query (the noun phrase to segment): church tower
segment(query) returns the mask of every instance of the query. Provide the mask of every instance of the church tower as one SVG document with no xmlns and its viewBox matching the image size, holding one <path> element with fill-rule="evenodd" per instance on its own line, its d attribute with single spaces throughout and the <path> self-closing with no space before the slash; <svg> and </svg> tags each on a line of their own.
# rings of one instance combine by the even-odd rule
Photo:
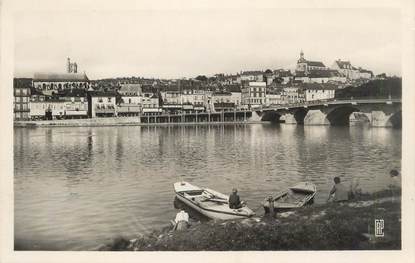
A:
<svg viewBox="0 0 415 263">
<path fill-rule="evenodd" d="M 299 57 L 298 63 L 301 63 L 306 61 L 304 57 L 304 53 L 302 49 L 300 53 L 300 59 Z"/>
<path fill-rule="evenodd" d="M 307 71 L 307 61 L 304 57 L 304 53 L 303 50 L 301 50 L 300 55 L 300 57 L 297 62 L 296 71 L 300 71 L 304 72 Z"/>
</svg>

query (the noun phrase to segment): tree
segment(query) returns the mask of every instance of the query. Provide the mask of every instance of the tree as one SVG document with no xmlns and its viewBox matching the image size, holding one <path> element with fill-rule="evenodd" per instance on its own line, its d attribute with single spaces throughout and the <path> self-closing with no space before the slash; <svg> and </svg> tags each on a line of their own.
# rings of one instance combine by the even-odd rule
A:
<svg viewBox="0 0 415 263">
<path fill-rule="evenodd" d="M 209 79 L 204 75 L 200 75 L 195 78 L 195 79 L 203 82 L 205 82 Z"/>
<path fill-rule="evenodd" d="M 335 96 L 338 99 L 343 99 L 352 97 L 357 98 L 388 98 L 389 96 L 393 98 L 402 98 L 402 78 L 387 78 L 389 79 L 372 80 L 366 83 L 364 83 L 358 86 L 350 86 L 336 91 Z"/>
</svg>

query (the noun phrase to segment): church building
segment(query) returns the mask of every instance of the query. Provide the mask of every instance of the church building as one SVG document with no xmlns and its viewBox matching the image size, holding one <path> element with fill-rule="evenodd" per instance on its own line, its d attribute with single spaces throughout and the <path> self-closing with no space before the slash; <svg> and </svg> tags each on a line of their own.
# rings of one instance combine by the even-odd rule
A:
<svg viewBox="0 0 415 263">
<path fill-rule="evenodd" d="M 321 62 L 317 61 L 310 61 L 305 59 L 304 57 L 304 53 L 301 49 L 299 60 L 297 62 L 296 71 L 301 72 L 305 72 L 303 73 L 307 74 L 311 71 L 316 70 L 327 70 L 326 66 Z"/>
</svg>

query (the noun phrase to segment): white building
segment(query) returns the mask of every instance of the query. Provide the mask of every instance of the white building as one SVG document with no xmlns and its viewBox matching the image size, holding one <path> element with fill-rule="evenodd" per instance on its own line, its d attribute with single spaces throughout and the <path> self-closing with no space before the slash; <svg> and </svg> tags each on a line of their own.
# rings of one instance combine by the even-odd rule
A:
<svg viewBox="0 0 415 263">
<path fill-rule="evenodd" d="M 301 86 L 305 92 L 305 101 L 309 102 L 310 101 L 320 101 L 331 100 L 335 98 L 335 95 L 336 85 L 328 84 L 316 84 L 312 83 L 314 84 L 305 84 L 301 85 Z"/>
<path fill-rule="evenodd" d="M 283 104 L 283 101 L 281 96 L 281 92 L 275 91 L 270 91 L 266 93 L 266 102 L 265 104 L 266 106 L 275 105 Z"/>
<path fill-rule="evenodd" d="M 159 97 L 155 94 L 154 94 L 150 97 L 143 97 L 142 106 L 142 111 L 143 115 L 158 115 L 162 113 L 162 109 L 160 108 L 159 101 Z"/>
<path fill-rule="evenodd" d="M 121 84 L 121 86 L 118 92 L 121 96 L 121 99 L 122 103 L 129 104 L 141 104 L 141 97 L 142 95 L 141 84 Z"/>
<path fill-rule="evenodd" d="M 29 115 L 31 119 L 57 119 L 64 118 L 66 105 L 66 102 L 62 100 L 49 100 L 45 101 L 30 101 L 29 106 L 30 112 L 29 110 Z"/>
<path fill-rule="evenodd" d="M 87 94 L 88 102 L 88 115 L 90 118 L 101 117 L 110 117 L 117 116 L 116 105 L 116 92 L 93 91 L 89 90 Z"/>
<path fill-rule="evenodd" d="M 260 105 L 265 104 L 266 96 L 266 83 L 264 82 L 249 82 L 248 85 L 244 85 L 241 90 L 242 90 L 242 104 L 247 105 L 248 105 L 248 109 L 250 107 L 256 107 Z"/>
<path fill-rule="evenodd" d="M 264 80 L 264 72 L 260 71 L 243 71 L 245 72 L 241 72 L 241 73 L 237 78 L 237 83 L 241 84 L 243 82 L 263 82 Z"/>
<path fill-rule="evenodd" d="M 43 95 L 38 95 L 32 96 L 29 105 L 29 115 L 31 119 L 61 119 L 86 118 L 88 110 L 88 103 L 85 96 L 85 92 L 79 92 L 73 93 L 71 92 L 59 93 L 58 96 L 59 97 L 47 98 Z"/>
<path fill-rule="evenodd" d="M 347 81 L 345 76 L 337 70 L 310 70 L 312 71 L 304 72 L 296 72 L 295 80 L 300 81 L 304 83 L 320 83 L 337 82 L 344 83 Z"/>
<path fill-rule="evenodd" d="M 226 85 L 223 87 L 225 91 L 230 92 L 231 94 L 230 101 L 235 104 L 236 109 L 240 109 L 242 104 L 242 96 L 241 87 L 239 84 L 235 84 L 233 85 Z"/>
<path fill-rule="evenodd" d="M 297 86 L 290 86 L 284 87 L 281 93 L 281 102 L 284 102 L 281 104 L 290 104 L 301 103 L 305 102 L 306 99 L 305 98 L 304 88 L 300 87 L 302 86 L 295 85 Z"/>
<path fill-rule="evenodd" d="M 121 96 L 121 100 L 119 104 L 117 106 L 117 115 L 120 116 L 136 116 L 140 114 L 141 113 L 142 103 L 142 95 L 141 84 L 121 84 L 121 86 L 118 92 Z"/>
<path fill-rule="evenodd" d="M 187 89 L 183 91 L 181 95 L 183 104 L 192 105 L 192 109 L 194 110 L 201 111 L 206 109 L 208 105 L 208 97 L 205 90 L 197 89 Z"/>
<path fill-rule="evenodd" d="M 337 70 L 343 74 L 346 78 L 350 80 L 363 79 L 369 79 L 373 78 L 373 72 L 365 69 L 360 68 L 362 67 L 357 68 L 351 65 L 350 61 L 343 61 L 339 59 L 335 61 L 331 67 L 332 69 Z"/>
</svg>

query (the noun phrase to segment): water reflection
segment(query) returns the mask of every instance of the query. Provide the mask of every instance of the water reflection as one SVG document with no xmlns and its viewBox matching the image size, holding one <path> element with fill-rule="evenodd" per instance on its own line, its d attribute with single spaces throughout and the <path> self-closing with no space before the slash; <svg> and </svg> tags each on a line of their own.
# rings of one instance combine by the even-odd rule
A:
<svg viewBox="0 0 415 263">
<path fill-rule="evenodd" d="M 349 127 L 302 126 L 278 124 L 258 125 L 218 125 L 196 126 L 68 128 L 15 129 L 14 143 L 15 177 L 15 236 L 18 241 L 34 239 L 42 246 L 53 243 L 61 249 L 85 249 L 94 247 L 115 235 L 131 235 L 150 232 L 152 228 L 164 227 L 178 213 L 171 202 L 174 195 L 172 184 L 183 179 L 199 186 L 211 188 L 223 193 L 229 193 L 233 187 L 237 187 L 242 199 L 246 200 L 251 208 L 261 210 L 260 203 L 265 196 L 288 187 L 299 181 L 309 180 L 316 184 L 318 191 L 316 203 L 323 202 L 326 198 L 334 176 L 340 176 L 346 183 L 358 179 L 364 191 L 373 191 L 381 189 L 389 184 L 388 170 L 400 166 L 401 152 L 401 130 L 392 129 Z M 77 241 L 68 243 L 68 239 Z"/>
</svg>

